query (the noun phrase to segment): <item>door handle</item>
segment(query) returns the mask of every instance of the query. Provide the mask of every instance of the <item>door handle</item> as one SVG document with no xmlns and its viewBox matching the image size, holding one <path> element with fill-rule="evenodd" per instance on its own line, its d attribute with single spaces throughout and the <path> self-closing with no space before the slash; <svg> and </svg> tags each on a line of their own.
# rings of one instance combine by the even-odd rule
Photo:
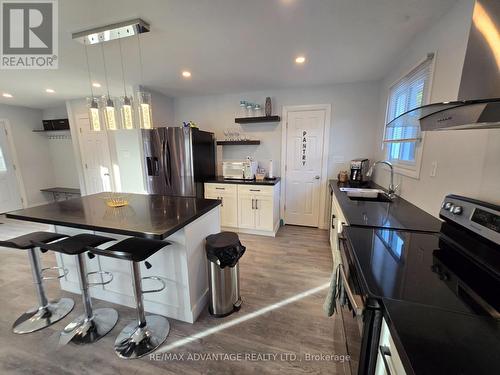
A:
<svg viewBox="0 0 500 375">
<path fill-rule="evenodd" d="M 255 209 L 258 209 L 258 199 L 255 199 Z"/>
<path fill-rule="evenodd" d="M 317 174 L 314 178 L 317 180 L 321 179 L 320 178 L 319 174 L 318 176 Z"/>
<path fill-rule="evenodd" d="M 252 199 L 252 209 L 256 209 L 254 207 L 254 200 L 256 199 Z"/>
<path fill-rule="evenodd" d="M 354 293 L 349 286 L 347 277 L 345 273 L 343 265 L 342 264 L 339 268 L 340 273 L 342 281 L 342 284 L 349 300 L 356 314 L 356 315 L 360 315 L 364 312 L 364 307 L 362 301 L 358 301 L 355 294 Z"/>
</svg>

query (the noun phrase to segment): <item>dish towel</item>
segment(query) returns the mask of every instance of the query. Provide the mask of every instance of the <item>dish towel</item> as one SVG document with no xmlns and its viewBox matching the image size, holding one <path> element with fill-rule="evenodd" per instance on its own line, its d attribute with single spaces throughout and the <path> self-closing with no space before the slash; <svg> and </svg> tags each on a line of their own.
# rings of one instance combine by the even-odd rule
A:
<svg viewBox="0 0 500 375">
<path fill-rule="evenodd" d="M 343 295 L 342 290 L 343 292 L 342 284 L 340 281 L 340 272 L 339 268 L 342 267 L 340 251 L 338 249 L 332 250 L 333 268 L 332 274 L 332 278 L 330 281 L 330 288 L 328 288 L 328 292 L 325 299 L 325 303 L 323 305 L 323 310 L 327 316 L 332 316 L 337 310 L 337 303 L 336 299 Z"/>
</svg>

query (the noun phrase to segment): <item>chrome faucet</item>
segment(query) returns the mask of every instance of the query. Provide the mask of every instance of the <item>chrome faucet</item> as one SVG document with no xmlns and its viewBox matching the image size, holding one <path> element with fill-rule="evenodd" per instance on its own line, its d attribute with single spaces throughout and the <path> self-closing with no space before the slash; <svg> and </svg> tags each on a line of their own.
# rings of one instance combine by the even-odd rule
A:
<svg viewBox="0 0 500 375">
<path fill-rule="evenodd" d="M 369 177 L 373 174 L 374 167 L 379 164 L 384 164 L 390 167 L 390 183 L 388 189 L 388 194 L 391 199 L 395 197 L 395 192 L 397 188 L 400 185 L 396 186 L 394 184 L 394 168 L 392 163 L 388 161 L 384 160 L 379 160 L 381 161 L 377 161 L 374 163 L 372 165 L 369 169 L 366 175 Z"/>
</svg>

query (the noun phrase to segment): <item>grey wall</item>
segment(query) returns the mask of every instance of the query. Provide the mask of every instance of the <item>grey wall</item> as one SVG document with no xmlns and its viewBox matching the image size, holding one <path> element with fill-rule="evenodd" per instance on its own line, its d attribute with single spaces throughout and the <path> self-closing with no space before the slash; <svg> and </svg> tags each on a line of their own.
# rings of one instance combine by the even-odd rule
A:
<svg viewBox="0 0 500 375">
<path fill-rule="evenodd" d="M 48 147 L 55 178 L 53 182 L 54 186 L 68 187 L 75 188 L 79 188 L 79 183 L 78 174 L 76 168 L 76 164 L 72 142 L 72 139 L 69 138 L 65 139 L 48 139 Z M 60 106 L 48 108 L 42 111 L 42 117 L 44 120 L 68 118 L 67 110 L 65 104 Z"/>
<path fill-rule="evenodd" d="M 230 128 L 237 129 L 242 133 L 252 138 L 262 140 L 259 146 L 231 146 L 219 147 L 219 160 L 241 159 L 251 155 L 267 169 L 269 158 L 274 161 L 275 174 L 280 176 L 281 141 L 282 124 L 273 123 L 240 125 L 234 123 L 234 118 L 238 116 L 240 99 L 262 104 L 269 95 L 273 102 L 273 114 L 282 115 L 282 106 L 317 104 L 332 104 L 328 176 L 335 177 L 340 169 L 347 169 L 349 159 L 360 157 L 372 158 L 374 154 L 373 146 L 377 131 L 379 85 L 376 81 L 363 83 L 343 84 L 324 87 L 316 87 L 282 90 L 274 90 L 223 95 L 217 95 L 177 98 L 174 101 L 175 124 L 191 120 L 198 124 L 200 129 L 215 132 L 217 139 L 224 139 L 224 130 Z"/>
<path fill-rule="evenodd" d="M 500 160 L 500 129 L 493 130 L 473 130 L 434 132 L 427 132 L 425 136 L 420 177 L 417 179 L 398 175 L 398 182 L 401 182 L 401 196 L 432 214 L 438 215 L 440 203 L 445 195 L 451 193 L 460 194 L 500 204 L 500 168 L 498 164 Z M 436 52 L 435 68 L 431 93 L 431 102 L 456 100 L 471 20 L 473 0 L 459 0 L 435 25 L 416 38 L 402 54 L 383 81 L 380 99 L 380 116 L 378 122 L 379 131 L 375 147 L 379 150 L 378 158 L 383 159 L 385 155 L 380 148 L 383 132 L 387 98 L 390 85 L 402 76 L 429 52 Z M 383 186 L 387 186 L 389 174 L 382 169 L 376 169 L 375 180 Z M 438 164 L 436 177 L 430 177 L 431 165 L 434 161 Z"/>
</svg>

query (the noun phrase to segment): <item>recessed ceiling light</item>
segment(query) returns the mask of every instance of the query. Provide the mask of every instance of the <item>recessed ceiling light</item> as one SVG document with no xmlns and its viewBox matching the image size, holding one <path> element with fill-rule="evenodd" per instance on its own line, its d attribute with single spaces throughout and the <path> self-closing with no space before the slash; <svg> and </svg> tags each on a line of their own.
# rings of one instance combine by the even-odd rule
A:
<svg viewBox="0 0 500 375">
<path fill-rule="evenodd" d="M 97 82 L 94 82 L 93 81 L 92 86 L 96 88 L 100 88 L 101 86 L 101 84 Z"/>
<path fill-rule="evenodd" d="M 182 74 L 183 77 L 187 78 L 191 77 L 191 72 L 187 71 L 183 71 Z"/>
<path fill-rule="evenodd" d="M 6 98 L 12 98 L 13 96 L 11 94 L 7 93 L 3 93 L 2 96 Z"/>
<path fill-rule="evenodd" d="M 47 93 L 55 93 L 55 90 L 48 88 L 45 90 Z"/>
<path fill-rule="evenodd" d="M 297 58 L 296 56 L 295 62 L 298 64 L 303 64 L 306 60 L 307 59 L 303 56 L 298 56 Z"/>
</svg>

